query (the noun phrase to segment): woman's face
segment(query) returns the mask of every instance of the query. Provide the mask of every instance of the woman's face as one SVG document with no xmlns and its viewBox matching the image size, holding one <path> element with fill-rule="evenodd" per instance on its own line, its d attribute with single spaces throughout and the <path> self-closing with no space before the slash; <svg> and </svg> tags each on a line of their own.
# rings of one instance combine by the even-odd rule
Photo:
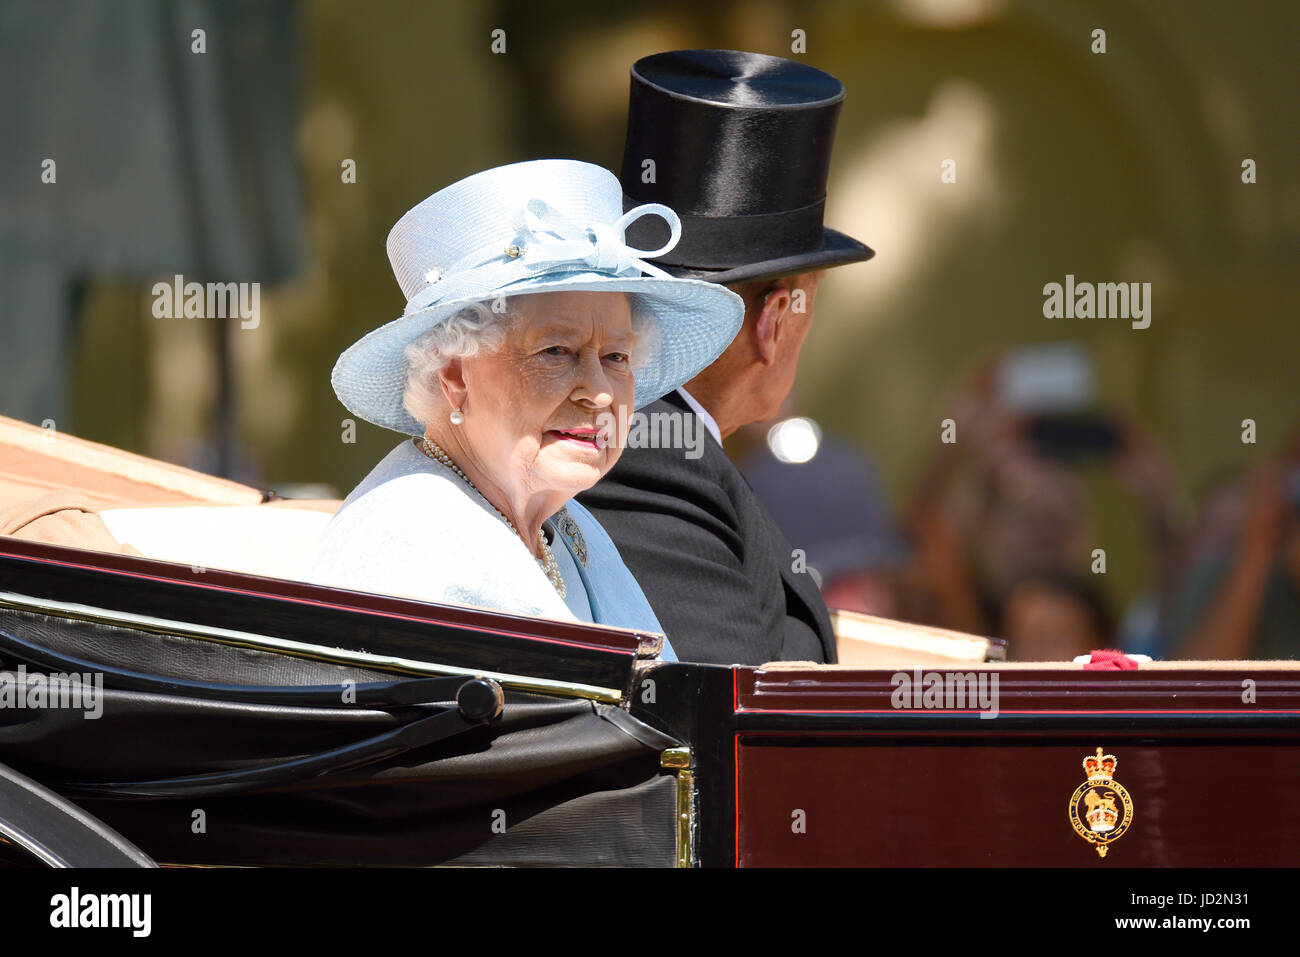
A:
<svg viewBox="0 0 1300 957">
<path fill-rule="evenodd" d="M 501 488 L 535 492 L 554 489 L 571 495 L 590 487 L 614 465 L 625 442 L 634 393 L 632 365 L 634 343 L 629 300 L 624 292 L 557 292 L 519 296 L 509 303 L 517 314 L 499 351 L 461 359 L 465 395 L 460 439 L 479 465 Z M 618 435 L 609 435 L 611 419 L 617 422 Z"/>
<path fill-rule="evenodd" d="M 1099 633 L 1085 605 L 1071 594 L 1041 583 L 1029 581 L 1016 586 L 1006 600 L 1001 635 L 1008 643 L 1008 651 L 1013 660 L 1030 661 L 1069 661 L 1092 650 L 1108 647 L 1111 643 L 1110 636 Z"/>
</svg>

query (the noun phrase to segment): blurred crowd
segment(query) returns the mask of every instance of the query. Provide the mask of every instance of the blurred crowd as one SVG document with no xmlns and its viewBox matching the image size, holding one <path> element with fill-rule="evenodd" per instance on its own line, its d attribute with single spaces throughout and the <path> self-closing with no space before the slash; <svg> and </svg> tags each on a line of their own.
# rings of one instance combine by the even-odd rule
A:
<svg viewBox="0 0 1300 957">
<path fill-rule="evenodd" d="M 787 419 L 755 436 L 740 456 L 743 471 L 818 581 L 829 606 L 1000 638 L 1010 660 L 1064 661 L 1103 648 L 1167 659 L 1294 658 L 1300 655 L 1300 427 L 1277 454 L 1255 467 L 1221 475 L 1195 497 L 1179 492 L 1175 469 L 1158 442 L 1129 415 L 1098 408 L 1084 395 L 1062 395 L 1061 383 L 1071 378 L 1057 353 L 1041 360 L 1056 395 L 1034 394 L 1032 374 L 1015 379 L 1017 356 L 1003 355 L 985 363 L 955 390 L 932 456 L 901 509 L 892 507 L 868 451 L 820 431 L 809 419 Z M 1084 476 L 1091 469 L 1125 490 L 1142 516 L 1146 571 L 1140 594 L 1117 608 L 1107 586 L 1106 542 L 1099 541 Z"/>
</svg>

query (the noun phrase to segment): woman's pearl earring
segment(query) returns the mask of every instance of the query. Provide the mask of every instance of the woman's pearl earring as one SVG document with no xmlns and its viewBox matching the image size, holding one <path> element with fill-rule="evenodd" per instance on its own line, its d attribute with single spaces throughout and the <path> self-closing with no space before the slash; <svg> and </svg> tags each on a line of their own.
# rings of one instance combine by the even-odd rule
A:
<svg viewBox="0 0 1300 957">
<path fill-rule="evenodd" d="M 452 424 L 459 425 L 463 423 L 464 419 L 464 414 L 459 407 L 451 412 L 449 417 Z"/>
</svg>

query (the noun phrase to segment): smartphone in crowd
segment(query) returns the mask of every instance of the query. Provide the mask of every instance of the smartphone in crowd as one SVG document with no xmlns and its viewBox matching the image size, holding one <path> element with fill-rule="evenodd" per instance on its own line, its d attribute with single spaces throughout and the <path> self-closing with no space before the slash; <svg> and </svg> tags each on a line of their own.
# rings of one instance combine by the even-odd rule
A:
<svg viewBox="0 0 1300 957">
<path fill-rule="evenodd" d="M 1008 353 L 999 363 L 996 388 L 999 403 L 1024 417 L 1027 438 L 1042 456 L 1070 462 L 1110 458 L 1120 447 L 1122 435 L 1115 418 L 1096 409 L 1096 373 L 1091 357 L 1081 343 L 1057 342 L 1020 347 Z"/>
</svg>

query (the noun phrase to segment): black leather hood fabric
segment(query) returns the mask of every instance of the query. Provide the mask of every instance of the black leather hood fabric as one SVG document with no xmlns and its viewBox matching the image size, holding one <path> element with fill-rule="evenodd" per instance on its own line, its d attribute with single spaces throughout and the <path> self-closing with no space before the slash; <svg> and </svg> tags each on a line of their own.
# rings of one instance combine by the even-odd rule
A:
<svg viewBox="0 0 1300 957">
<path fill-rule="evenodd" d="M 29 674 L 54 671 L 50 656 L 100 663 L 106 669 L 98 719 L 74 708 L 0 708 L 0 760 L 66 797 L 164 864 L 301 865 L 671 866 L 676 862 L 675 778 L 659 766 L 660 751 L 679 743 L 616 707 L 587 700 L 508 691 L 499 719 L 353 767 L 346 763 L 267 787 L 205 786 L 206 775 L 262 768 L 335 751 L 406 728 L 447 710 L 448 702 L 373 704 L 404 697 L 404 676 L 267 652 L 10 609 L 0 609 L 1 683 L 17 681 L 19 664 Z M 185 686 L 170 694 L 122 687 L 129 673 L 212 683 L 215 693 Z M 364 704 L 300 703 L 302 687 L 338 687 L 354 681 Z M 105 786 L 181 779 L 183 792 L 155 798 Z M 277 688 L 285 688 L 289 704 L 274 703 Z"/>
</svg>

